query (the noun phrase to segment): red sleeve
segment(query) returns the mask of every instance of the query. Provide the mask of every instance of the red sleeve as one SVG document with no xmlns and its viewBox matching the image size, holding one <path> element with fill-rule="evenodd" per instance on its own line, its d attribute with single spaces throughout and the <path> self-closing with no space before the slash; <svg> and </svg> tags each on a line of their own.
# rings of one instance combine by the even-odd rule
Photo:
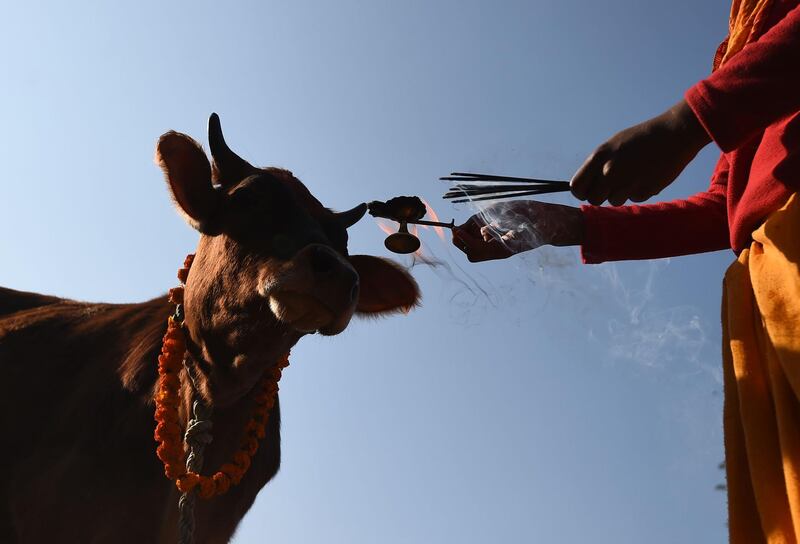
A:
<svg viewBox="0 0 800 544">
<path fill-rule="evenodd" d="M 718 162 L 708 191 L 696 194 L 686 199 L 647 205 L 635 205 L 616 207 L 582 205 L 585 221 L 585 235 L 581 250 L 584 263 L 593 264 L 609 261 L 663 258 L 718 250 L 730 248 L 726 206 L 726 191 L 728 175 L 728 164 L 723 154 Z"/>
<path fill-rule="evenodd" d="M 774 122 L 800 110 L 800 5 L 791 10 L 782 20 L 756 41 L 746 46 L 707 79 L 690 88 L 685 95 L 686 100 L 710 136 L 725 153 L 731 151 Z"/>
</svg>

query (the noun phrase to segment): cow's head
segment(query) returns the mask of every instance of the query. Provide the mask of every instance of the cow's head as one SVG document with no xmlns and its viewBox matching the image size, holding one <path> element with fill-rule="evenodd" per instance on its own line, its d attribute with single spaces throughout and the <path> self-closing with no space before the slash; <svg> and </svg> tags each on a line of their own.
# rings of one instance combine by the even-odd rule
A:
<svg viewBox="0 0 800 544">
<path fill-rule="evenodd" d="M 209 124 L 210 163 L 200 145 L 187 135 L 175 132 L 164 133 L 157 144 L 156 161 L 163 170 L 176 205 L 187 221 L 202 234 L 184 292 L 186 327 L 201 360 L 208 363 L 209 394 L 219 402 L 249 390 L 267 366 L 284 354 L 302 335 L 315 332 L 334 336 L 345 329 L 354 313 L 376 315 L 411 309 L 420 297 L 414 280 L 401 268 L 390 261 L 368 255 L 349 255 L 347 228 L 364 216 L 365 205 L 337 214 L 325 208 L 291 172 L 279 168 L 256 168 L 233 152 L 224 141 L 218 116 L 212 113 Z"/>
</svg>

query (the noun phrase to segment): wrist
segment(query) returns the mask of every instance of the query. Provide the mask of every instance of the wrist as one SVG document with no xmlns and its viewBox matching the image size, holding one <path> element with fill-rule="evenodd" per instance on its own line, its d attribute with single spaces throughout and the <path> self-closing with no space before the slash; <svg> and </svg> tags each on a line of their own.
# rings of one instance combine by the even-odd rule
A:
<svg viewBox="0 0 800 544">
<path fill-rule="evenodd" d="M 585 220 L 584 215 L 580 208 L 568 206 L 560 206 L 560 213 L 562 216 L 560 220 L 560 228 L 556 232 L 551 245 L 558 246 L 569 246 L 582 245 L 585 233 Z"/>
<path fill-rule="evenodd" d="M 681 100 L 665 113 L 680 138 L 684 139 L 694 153 L 698 152 L 704 147 L 712 141 L 712 139 L 703 126 L 690 106 L 685 100 Z"/>
</svg>

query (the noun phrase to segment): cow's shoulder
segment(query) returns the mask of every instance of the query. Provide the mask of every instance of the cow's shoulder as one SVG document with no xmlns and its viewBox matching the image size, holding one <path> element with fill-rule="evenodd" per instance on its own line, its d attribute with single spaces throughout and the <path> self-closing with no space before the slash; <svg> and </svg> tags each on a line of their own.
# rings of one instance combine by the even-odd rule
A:
<svg viewBox="0 0 800 544">
<path fill-rule="evenodd" d="M 160 351 L 161 341 L 167 326 L 167 318 L 174 308 L 163 296 L 143 303 L 121 304 L 83 302 L 65 299 L 42 300 L 43 305 L 35 306 L 35 296 L 25 306 L 25 302 L 15 302 L 17 311 L 6 314 L 0 313 L 0 367 L 16 366 L 25 371 L 34 373 L 46 367 L 52 379 L 58 367 L 75 374 L 77 367 L 95 374 L 105 373 L 121 380 L 124 387 L 133 390 L 152 385 L 156 377 L 155 362 Z M 38 361 L 34 366 L 29 361 Z"/>
<path fill-rule="evenodd" d="M 29 292 L 19 291 L 7 288 L 0 287 L 0 317 L 27 310 L 58 303 L 64 301 L 61 298 Z"/>
</svg>

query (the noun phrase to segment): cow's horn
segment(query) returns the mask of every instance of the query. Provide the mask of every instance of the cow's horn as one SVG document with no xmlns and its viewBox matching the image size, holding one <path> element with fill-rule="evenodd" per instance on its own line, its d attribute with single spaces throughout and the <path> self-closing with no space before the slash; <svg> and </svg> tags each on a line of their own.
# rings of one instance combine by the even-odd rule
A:
<svg viewBox="0 0 800 544">
<path fill-rule="evenodd" d="M 367 210 L 367 203 L 363 203 L 347 211 L 336 213 L 335 216 L 340 225 L 345 228 L 349 228 L 358 222 L 363 217 Z"/>
<path fill-rule="evenodd" d="M 215 113 L 212 113 L 208 122 L 208 135 L 210 150 L 216 166 L 218 177 L 217 181 L 222 185 L 226 185 L 240 180 L 252 173 L 255 172 L 255 168 L 231 150 L 226 143 L 223 135 L 219 116 Z"/>
</svg>

